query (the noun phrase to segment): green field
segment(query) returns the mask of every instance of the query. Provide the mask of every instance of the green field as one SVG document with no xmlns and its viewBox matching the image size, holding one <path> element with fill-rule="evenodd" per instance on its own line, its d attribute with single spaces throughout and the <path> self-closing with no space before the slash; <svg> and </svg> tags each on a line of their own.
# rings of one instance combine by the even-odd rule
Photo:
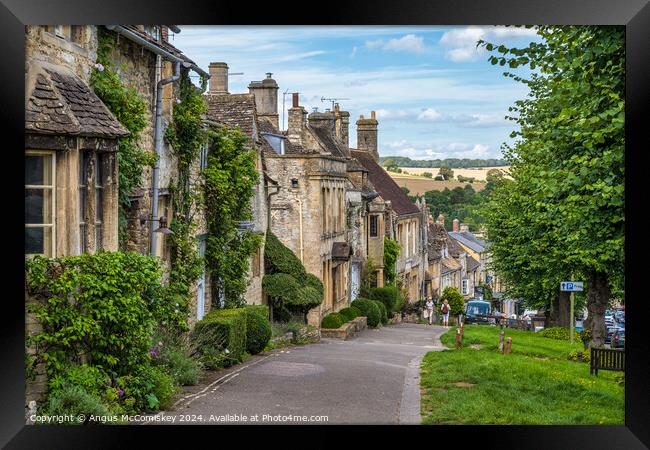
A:
<svg viewBox="0 0 650 450">
<path fill-rule="evenodd" d="M 618 372 L 600 371 L 598 376 L 589 376 L 589 364 L 569 361 L 566 356 L 573 349 L 580 349 L 582 345 L 542 337 L 531 332 L 506 329 L 506 337 L 512 337 L 512 355 L 502 355 L 497 350 L 499 328 L 469 324 L 465 331 L 464 348 L 439 352 L 430 352 L 424 357 L 421 367 L 421 411 L 423 424 L 595 424 L 620 425 L 624 423 L 624 387 L 617 381 L 622 377 Z M 440 340 L 449 347 L 454 346 L 455 328 L 451 328 Z M 481 345 L 474 349 L 469 345 Z"/>
</svg>

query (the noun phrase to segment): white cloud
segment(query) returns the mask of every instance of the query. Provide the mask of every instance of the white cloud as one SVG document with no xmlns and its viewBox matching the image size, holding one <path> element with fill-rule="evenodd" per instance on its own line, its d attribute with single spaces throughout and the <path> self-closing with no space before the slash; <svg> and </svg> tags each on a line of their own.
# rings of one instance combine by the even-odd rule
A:
<svg viewBox="0 0 650 450">
<path fill-rule="evenodd" d="M 534 28 L 521 28 L 500 26 L 484 27 L 471 26 L 463 28 L 450 30 L 444 33 L 439 42 L 439 45 L 445 48 L 445 57 L 454 62 L 464 62 L 473 61 L 486 54 L 486 50 L 482 47 L 477 47 L 477 41 L 482 40 L 487 41 L 497 39 L 501 41 L 508 39 L 527 39 L 530 41 L 534 40 L 537 35 Z"/>
<path fill-rule="evenodd" d="M 387 44 L 383 46 L 383 50 L 394 51 L 403 51 L 411 53 L 422 53 L 426 51 L 423 38 L 416 36 L 413 34 L 409 34 L 397 39 L 393 39 L 389 40 Z"/>
<path fill-rule="evenodd" d="M 432 108 L 427 108 L 422 111 L 418 116 L 418 120 L 423 121 L 427 121 L 434 122 L 441 121 L 445 119 L 445 115 L 436 110 Z"/>
<path fill-rule="evenodd" d="M 399 38 L 395 38 L 385 41 L 381 39 L 365 41 L 365 48 L 372 50 L 380 49 L 385 51 L 402 52 L 413 53 L 417 54 L 424 53 L 428 50 L 424 43 L 424 38 L 412 34 L 408 34 Z"/>
<path fill-rule="evenodd" d="M 305 52 L 300 53 L 292 54 L 282 57 L 277 60 L 279 62 L 283 62 L 299 60 L 309 58 L 315 56 L 321 55 L 327 53 L 326 51 L 319 50 L 315 51 Z"/>
<path fill-rule="evenodd" d="M 376 114 L 378 119 L 401 119 L 409 117 L 410 115 L 408 111 L 401 109 L 393 110 L 381 109 L 377 109 Z"/>
</svg>

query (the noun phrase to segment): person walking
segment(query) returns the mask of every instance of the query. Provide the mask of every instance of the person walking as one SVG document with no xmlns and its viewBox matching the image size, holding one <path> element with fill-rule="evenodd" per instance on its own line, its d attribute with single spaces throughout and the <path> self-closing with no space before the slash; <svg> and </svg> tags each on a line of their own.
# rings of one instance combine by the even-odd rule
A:
<svg viewBox="0 0 650 450">
<path fill-rule="evenodd" d="M 450 311 L 450 307 L 447 299 L 445 299 L 441 307 L 441 312 L 443 316 L 443 326 L 448 327 L 449 315 Z"/>
<path fill-rule="evenodd" d="M 433 318 L 434 314 L 433 311 L 434 307 L 434 303 L 432 299 L 430 297 L 426 302 L 425 306 L 428 314 L 429 325 L 433 325 Z"/>
</svg>

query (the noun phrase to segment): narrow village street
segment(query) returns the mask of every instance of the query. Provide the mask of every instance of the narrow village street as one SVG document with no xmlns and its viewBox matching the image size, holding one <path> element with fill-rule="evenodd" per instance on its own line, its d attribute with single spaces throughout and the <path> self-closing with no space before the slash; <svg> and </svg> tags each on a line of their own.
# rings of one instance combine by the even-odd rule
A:
<svg viewBox="0 0 650 450">
<path fill-rule="evenodd" d="M 314 418 L 312 423 L 345 424 L 420 424 L 419 361 L 429 351 L 444 350 L 438 338 L 447 330 L 443 327 L 413 324 L 400 324 L 364 331 L 349 340 L 322 339 L 320 343 L 275 350 L 249 359 L 245 363 L 226 370 L 213 373 L 208 381 L 194 387 L 177 402 L 172 411 L 161 412 L 169 421 L 152 421 L 151 424 L 220 424 L 231 414 L 230 423 L 308 423 L 282 420 L 263 420 L 263 416 L 327 416 L 327 421 Z M 247 421 L 233 421 L 234 414 L 247 416 Z M 253 422 L 249 419 L 257 414 L 259 421 Z"/>
</svg>

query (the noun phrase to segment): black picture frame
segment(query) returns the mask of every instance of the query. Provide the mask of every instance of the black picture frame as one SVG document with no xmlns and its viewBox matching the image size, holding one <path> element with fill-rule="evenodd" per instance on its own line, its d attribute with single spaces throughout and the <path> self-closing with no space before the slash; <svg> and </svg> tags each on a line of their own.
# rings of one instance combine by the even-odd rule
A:
<svg viewBox="0 0 650 450">
<path fill-rule="evenodd" d="M 4 200 L 11 200 L 3 215 L 3 303 L 0 352 L 1 396 L 0 445 L 10 448 L 109 448 L 131 444 L 136 437 L 167 439 L 182 432 L 188 445 L 231 445 L 212 427 L 189 427 L 93 426 L 87 427 L 25 426 L 24 419 L 24 290 L 23 245 L 15 236 L 22 236 L 20 218 L 11 213 L 23 210 L 22 157 L 18 149 L 24 146 L 24 24 L 65 24 L 154 23 L 233 25 L 427 25 L 566 24 L 624 25 L 626 29 L 626 209 L 627 224 L 626 255 L 627 297 L 632 300 L 626 307 L 627 336 L 626 407 L 624 426 L 513 426 L 415 427 L 369 429 L 351 433 L 364 440 L 380 432 L 400 432 L 398 439 L 408 446 L 418 433 L 428 445 L 438 445 L 444 439 L 449 441 L 448 445 L 475 444 L 485 448 L 537 448 L 634 449 L 650 447 L 650 372 L 649 355 L 643 320 L 649 304 L 641 295 L 642 270 L 646 268 L 643 210 L 645 206 L 644 152 L 648 149 L 645 118 L 650 107 L 650 0 L 440 0 L 436 1 L 414 0 L 407 3 L 385 0 L 357 0 L 353 2 L 303 3 L 290 7 L 269 2 L 259 6 L 246 2 L 200 0 L 191 2 L 114 0 L 0 0 L 0 29 L 3 35 L 0 116 L 5 129 L 3 136 L 3 168 Z M 257 432 L 265 440 L 271 429 L 295 432 L 297 428 L 270 427 Z M 300 426 L 311 435 L 311 443 L 322 431 Z M 330 445 L 343 445 L 343 441 L 329 438 Z M 295 438 L 284 437 L 286 443 Z"/>
</svg>

